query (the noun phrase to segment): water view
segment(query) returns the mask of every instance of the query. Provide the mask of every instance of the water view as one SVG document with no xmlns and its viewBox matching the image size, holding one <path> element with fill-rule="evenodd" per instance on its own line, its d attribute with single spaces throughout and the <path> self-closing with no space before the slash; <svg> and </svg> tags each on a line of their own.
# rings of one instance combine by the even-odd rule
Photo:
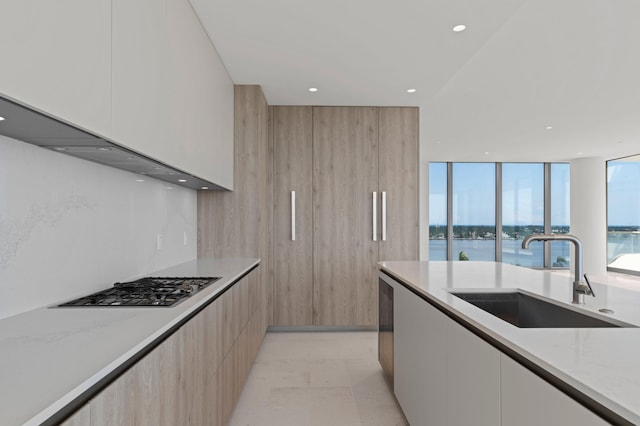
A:
<svg viewBox="0 0 640 426">
<path fill-rule="evenodd" d="M 502 261 L 506 263 L 528 267 L 542 267 L 544 256 L 542 242 L 533 242 L 528 251 L 521 248 L 522 239 L 518 240 L 503 240 Z M 486 261 L 495 261 L 495 240 L 480 240 L 456 239 L 454 242 L 454 254 L 455 260 L 459 260 L 461 251 L 469 260 Z M 553 266 L 558 267 L 568 267 L 570 263 L 570 245 L 564 242 L 554 242 L 551 246 L 551 253 Z M 430 240 L 429 251 L 431 260 L 446 260 L 446 240 Z"/>
<path fill-rule="evenodd" d="M 529 250 L 522 250 L 522 238 L 533 233 L 544 233 L 545 225 L 554 233 L 568 233 L 570 223 L 570 168 L 568 163 L 552 163 L 547 167 L 541 163 L 429 163 L 429 222 L 430 255 L 431 260 L 445 260 L 447 250 L 447 221 L 453 224 L 452 240 L 453 260 L 495 260 L 495 238 L 502 240 L 502 262 L 531 267 L 544 267 L 544 243 L 533 242 Z M 607 263 L 611 269 L 640 273 L 640 156 L 607 161 Z M 569 267 L 570 242 L 550 242 L 550 267 Z M 502 229 L 496 229 L 496 214 L 501 215 Z M 500 198 L 496 196 L 497 191 L 501 191 Z M 499 186 L 495 178 L 501 178 Z"/>
<path fill-rule="evenodd" d="M 640 270 L 640 230 L 632 230 L 627 227 L 612 227 L 608 233 L 608 264 L 621 269 Z M 535 232 L 523 233 L 514 238 L 513 234 L 503 233 L 502 248 L 502 262 L 527 267 L 543 267 L 544 245 L 540 242 L 533 242 L 528 250 L 521 249 L 522 238 L 531 233 L 538 233 L 543 231 L 536 229 Z M 482 261 L 495 261 L 495 236 L 486 230 L 478 235 L 477 230 L 473 238 L 462 238 L 460 234 L 453 233 L 456 237 L 453 241 L 454 260 L 464 259 Z M 447 242 L 442 231 L 442 226 L 433 226 L 429 247 L 431 260 L 446 260 Z M 557 241 L 551 243 L 551 258 L 553 267 L 570 267 L 570 243 Z M 565 234 L 569 229 L 558 229 L 554 232 L 561 231 Z M 463 235 L 469 235 L 475 232 L 467 230 Z M 477 229 L 482 229 L 485 227 L 473 227 Z"/>
</svg>

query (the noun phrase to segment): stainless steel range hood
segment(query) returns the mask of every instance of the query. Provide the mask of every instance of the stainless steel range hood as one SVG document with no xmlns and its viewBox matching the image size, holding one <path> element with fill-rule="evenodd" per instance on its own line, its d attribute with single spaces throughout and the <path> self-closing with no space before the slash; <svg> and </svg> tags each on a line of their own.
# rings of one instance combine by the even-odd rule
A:
<svg viewBox="0 0 640 426">
<path fill-rule="evenodd" d="M 4 118 L 0 123 L 0 134 L 15 139 L 33 144 L 37 146 L 134 173 L 155 178 L 174 185 L 178 185 L 196 190 L 204 189 L 215 190 L 225 190 L 215 184 L 137 153 L 104 138 L 96 136 L 13 101 L 0 97 L 0 117 Z"/>
</svg>

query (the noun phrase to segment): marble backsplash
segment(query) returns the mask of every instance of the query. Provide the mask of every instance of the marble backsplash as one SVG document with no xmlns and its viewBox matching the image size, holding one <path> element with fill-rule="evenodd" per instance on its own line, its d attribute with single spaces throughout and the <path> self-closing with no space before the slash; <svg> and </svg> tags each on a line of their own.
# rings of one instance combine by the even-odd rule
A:
<svg viewBox="0 0 640 426">
<path fill-rule="evenodd" d="M 0 136 L 0 319 L 29 310 L 62 301 L 111 286 L 113 282 L 135 278 L 169 266 L 194 259 L 197 251 L 197 199 L 195 191 L 137 175 L 54 152 L 8 138 Z M 158 234 L 162 238 L 162 248 L 158 249 Z"/>
</svg>

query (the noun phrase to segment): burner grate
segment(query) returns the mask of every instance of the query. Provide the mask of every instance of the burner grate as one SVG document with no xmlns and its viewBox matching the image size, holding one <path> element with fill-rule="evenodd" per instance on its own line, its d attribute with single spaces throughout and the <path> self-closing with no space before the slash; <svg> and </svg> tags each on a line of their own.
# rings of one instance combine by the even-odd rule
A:
<svg viewBox="0 0 640 426">
<path fill-rule="evenodd" d="M 112 307 L 143 306 L 154 306 L 171 307 L 217 281 L 221 277 L 146 277 L 134 281 L 126 282 L 118 282 L 111 288 L 58 305 L 58 307 Z"/>
</svg>

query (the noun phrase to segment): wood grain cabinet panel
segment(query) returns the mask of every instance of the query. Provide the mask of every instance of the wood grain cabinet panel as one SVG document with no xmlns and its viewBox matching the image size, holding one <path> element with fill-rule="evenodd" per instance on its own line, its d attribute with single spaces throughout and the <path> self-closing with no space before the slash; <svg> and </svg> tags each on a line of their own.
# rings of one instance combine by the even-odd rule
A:
<svg viewBox="0 0 640 426">
<path fill-rule="evenodd" d="M 385 107 L 379 109 L 379 191 L 386 194 L 386 239 L 380 239 L 379 260 L 418 260 L 419 243 L 418 238 L 419 227 L 418 208 L 418 161 L 419 157 L 418 144 L 419 117 L 417 108 L 409 107 Z M 381 209 L 381 220 L 383 213 Z"/>
<path fill-rule="evenodd" d="M 313 138 L 313 210 L 314 224 L 313 245 L 314 255 L 313 278 L 313 319 L 315 325 L 332 326 L 375 326 L 377 322 L 377 279 L 378 243 L 373 240 L 373 193 L 378 190 L 378 109 L 369 107 L 314 107 Z"/>
<path fill-rule="evenodd" d="M 274 237 L 274 325 L 292 326 L 312 324 L 313 272 L 312 169 L 313 165 L 312 108 L 295 106 L 272 107 L 274 148 Z M 295 191 L 295 207 L 292 209 L 292 191 Z M 295 241 L 292 233 L 292 222 L 295 218 Z"/>
<path fill-rule="evenodd" d="M 61 426 L 85 426 L 91 424 L 91 408 L 88 404 L 72 415 L 72 416 L 61 423 Z"/>
<path fill-rule="evenodd" d="M 271 260 L 272 252 L 270 241 L 271 218 L 273 214 L 271 195 L 272 187 L 270 177 L 271 166 L 269 162 L 271 158 L 270 141 L 268 129 L 269 111 L 265 98 L 259 86 L 235 86 L 234 141 L 234 192 L 208 191 L 198 191 L 198 257 L 252 257 L 261 259 L 260 280 L 258 299 L 264 299 L 271 287 Z M 249 305 L 257 301 L 249 296 Z"/>
<path fill-rule="evenodd" d="M 376 261 L 381 260 L 416 260 L 418 256 L 418 109 L 409 107 L 324 107 L 278 106 L 271 108 L 272 135 L 274 142 L 274 324 L 285 326 L 315 325 L 320 326 L 375 326 L 377 322 L 377 300 Z M 291 191 L 295 191 L 295 223 L 296 239 L 292 242 L 292 225 Z M 374 212 L 374 191 L 376 207 Z"/>
</svg>

